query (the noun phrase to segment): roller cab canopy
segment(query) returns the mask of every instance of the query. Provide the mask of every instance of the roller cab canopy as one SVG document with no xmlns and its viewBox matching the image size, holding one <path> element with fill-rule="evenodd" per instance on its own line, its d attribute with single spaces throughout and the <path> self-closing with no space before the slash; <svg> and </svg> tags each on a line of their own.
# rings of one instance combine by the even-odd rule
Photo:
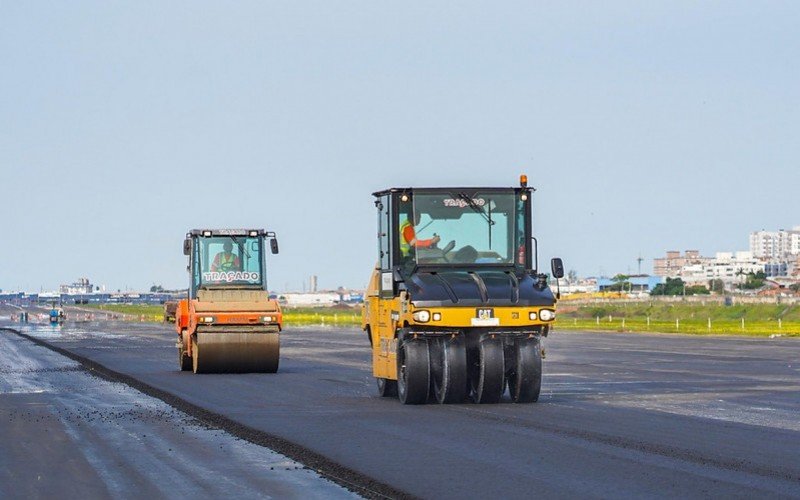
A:
<svg viewBox="0 0 800 500">
<path fill-rule="evenodd" d="M 184 254 L 189 256 L 189 271 L 191 275 L 190 298 L 197 298 L 198 290 L 238 289 L 268 291 L 267 287 L 264 242 L 267 237 L 270 241 L 270 247 L 273 254 L 279 252 L 275 233 L 261 229 L 195 229 L 188 232 L 184 241 Z"/>
<path fill-rule="evenodd" d="M 382 295 L 396 294 L 403 290 L 408 292 L 415 306 L 454 305 L 549 305 L 554 301 L 552 292 L 540 283 L 531 224 L 531 200 L 534 189 L 523 185 L 517 187 L 393 188 L 373 193 L 378 214 L 378 250 Z"/>
</svg>

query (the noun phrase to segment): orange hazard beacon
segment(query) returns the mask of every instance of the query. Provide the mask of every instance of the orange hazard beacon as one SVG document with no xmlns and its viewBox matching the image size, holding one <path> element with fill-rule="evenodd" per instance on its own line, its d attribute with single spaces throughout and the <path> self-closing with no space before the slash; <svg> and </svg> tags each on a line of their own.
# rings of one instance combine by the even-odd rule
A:
<svg viewBox="0 0 800 500">
<path fill-rule="evenodd" d="M 187 233 L 182 250 L 189 258 L 190 283 L 187 297 L 178 303 L 175 323 L 178 336 L 178 357 L 181 370 L 192 370 L 196 373 L 237 372 L 277 372 L 279 363 L 279 336 L 282 329 L 282 314 L 277 301 L 269 298 L 266 277 L 265 243 L 268 239 L 272 255 L 278 253 L 278 245 L 275 233 L 257 229 L 196 229 Z"/>
</svg>

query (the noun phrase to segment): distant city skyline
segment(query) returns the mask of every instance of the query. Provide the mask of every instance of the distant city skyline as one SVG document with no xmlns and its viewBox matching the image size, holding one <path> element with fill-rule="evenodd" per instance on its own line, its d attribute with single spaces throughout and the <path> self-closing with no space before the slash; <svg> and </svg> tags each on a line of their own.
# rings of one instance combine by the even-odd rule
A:
<svg viewBox="0 0 800 500">
<path fill-rule="evenodd" d="M 734 250 L 739 253 L 750 253 L 755 257 L 766 261 L 786 259 L 792 256 L 800 256 L 800 225 L 794 225 L 789 229 L 763 229 L 750 232 L 750 250 Z M 10 288 L 3 288 L 0 282 L 0 292 L 16 292 L 20 291 L 30 293 L 43 292 L 78 293 L 73 290 L 78 285 L 86 286 L 90 284 L 98 290 L 107 293 L 143 292 L 148 290 L 153 286 L 159 286 L 169 290 L 183 289 L 187 285 L 178 285 L 173 287 L 165 286 L 160 283 L 153 283 L 142 288 L 128 287 L 110 287 L 105 284 L 94 283 L 88 278 L 82 277 L 74 281 L 63 281 L 50 290 L 42 286 L 38 289 Z M 663 256 L 647 259 L 637 256 L 636 261 L 640 258 L 644 261 L 649 260 L 651 264 L 649 270 L 643 267 L 642 275 L 652 274 L 658 276 L 664 276 L 673 275 L 675 270 L 667 263 L 670 257 L 677 262 L 670 265 L 680 267 L 692 262 L 699 262 L 709 257 L 703 257 L 704 251 L 693 249 L 679 250 L 672 248 L 663 252 L 667 255 L 666 261 Z M 763 238 L 776 238 L 781 233 L 793 236 L 786 244 L 787 255 L 773 258 L 771 254 L 767 255 L 759 255 L 753 246 Z M 279 290 L 283 292 L 316 292 L 318 289 L 319 275 L 307 275 L 302 278 L 296 286 L 287 282 L 280 286 L 274 282 L 269 286 L 273 290 Z M 618 274 L 632 274 L 629 265 L 625 271 L 619 269 L 608 273 L 586 274 L 579 274 L 579 278 L 609 278 Z M 319 290 L 335 290 L 339 288 L 364 290 L 365 284 L 352 286 L 338 285 Z M 719 249 L 709 252 L 713 254 L 728 254 L 730 249 Z M 70 288 L 69 292 L 64 290 Z"/>
<path fill-rule="evenodd" d="M 796 260 L 800 264 L 800 225 L 793 225 L 791 229 L 763 230 L 750 232 L 750 249 L 731 252 L 718 249 L 712 253 L 721 258 L 726 266 L 738 266 L 749 271 L 756 269 L 764 270 L 764 265 L 753 267 L 756 262 L 753 258 L 767 262 Z M 664 252 L 667 257 L 653 257 L 651 271 L 637 269 L 636 275 L 673 276 L 681 275 L 683 266 L 713 262 L 711 257 L 703 256 L 703 252 L 694 249 L 680 250 L 672 249 Z M 92 283 L 89 278 L 82 277 L 72 283 L 62 282 L 57 289 L 61 294 L 93 293 L 89 289 L 104 293 L 125 292 L 145 292 L 153 286 L 163 286 L 157 283 L 141 289 L 127 288 L 109 288 L 102 284 Z M 275 291 L 313 293 L 318 291 L 319 276 L 311 275 L 305 277 L 297 288 L 285 283 L 283 287 L 272 284 L 270 288 Z M 620 274 L 634 274 L 629 271 L 624 272 L 620 270 L 603 275 L 579 275 L 578 278 L 608 278 Z M 21 291 L 31 293 L 56 291 L 54 290 L 42 290 L 4 289 L 0 287 L 0 291 L 7 292 Z M 325 289 L 331 291 L 339 288 L 363 290 L 365 287 L 344 287 L 341 285 Z M 775 249 L 783 249 L 784 253 L 780 255 L 774 255 Z M 698 283 L 704 280 L 695 276 L 694 281 Z M 744 263 L 737 263 L 736 258 L 742 258 Z M 794 269 L 790 266 L 786 271 L 791 273 Z M 644 263 L 645 258 L 637 257 L 637 265 L 640 258 Z M 758 250 L 763 248 L 765 252 L 761 255 Z M 180 289 L 184 287 L 179 286 L 171 289 Z M 769 246 L 762 241 L 767 239 Z"/>
<path fill-rule="evenodd" d="M 535 188 L 533 221 L 543 264 L 556 255 L 583 277 L 636 270 L 638 256 L 648 262 L 672 249 L 746 249 L 751 231 L 797 225 L 800 152 L 800 64 L 800 4 L 793 2 L 655 2 L 463 3 L 450 7 L 414 1 L 400 5 L 365 2 L 216 3 L 206 2 L 153 4 L 83 1 L 64 3 L 3 2 L 0 6 L 0 192 L 3 237 L 0 246 L 0 289 L 51 290 L 84 276 L 111 289 L 184 288 L 188 282 L 181 245 L 186 230 L 197 227 L 261 227 L 277 232 L 282 252 L 269 260 L 270 287 L 300 289 L 315 274 L 320 289 L 364 287 L 376 258 L 374 191 L 393 186 L 512 186 L 524 172 Z"/>
</svg>

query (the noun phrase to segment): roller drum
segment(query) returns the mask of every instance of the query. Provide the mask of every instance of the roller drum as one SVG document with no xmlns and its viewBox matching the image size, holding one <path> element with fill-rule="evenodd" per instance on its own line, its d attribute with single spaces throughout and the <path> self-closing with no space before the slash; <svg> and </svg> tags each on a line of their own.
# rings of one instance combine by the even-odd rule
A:
<svg viewBox="0 0 800 500">
<path fill-rule="evenodd" d="M 193 368 L 195 373 L 244 373 L 248 372 L 263 373 L 277 373 L 279 362 L 279 333 L 273 332 L 221 332 L 198 332 L 193 343 Z"/>
</svg>

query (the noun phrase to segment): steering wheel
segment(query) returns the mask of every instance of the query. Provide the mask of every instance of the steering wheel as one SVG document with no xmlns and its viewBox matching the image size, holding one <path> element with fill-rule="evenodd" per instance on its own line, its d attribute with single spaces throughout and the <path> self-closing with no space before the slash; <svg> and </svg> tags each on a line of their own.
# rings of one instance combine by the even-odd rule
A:
<svg viewBox="0 0 800 500">
<path fill-rule="evenodd" d="M 451 240 L 443 249 L 442 247 L 442 255 L 444 256 L 447 254 L 451 251 L 452 251 L 456 244 L 455 240 Z"/>
</svg>

